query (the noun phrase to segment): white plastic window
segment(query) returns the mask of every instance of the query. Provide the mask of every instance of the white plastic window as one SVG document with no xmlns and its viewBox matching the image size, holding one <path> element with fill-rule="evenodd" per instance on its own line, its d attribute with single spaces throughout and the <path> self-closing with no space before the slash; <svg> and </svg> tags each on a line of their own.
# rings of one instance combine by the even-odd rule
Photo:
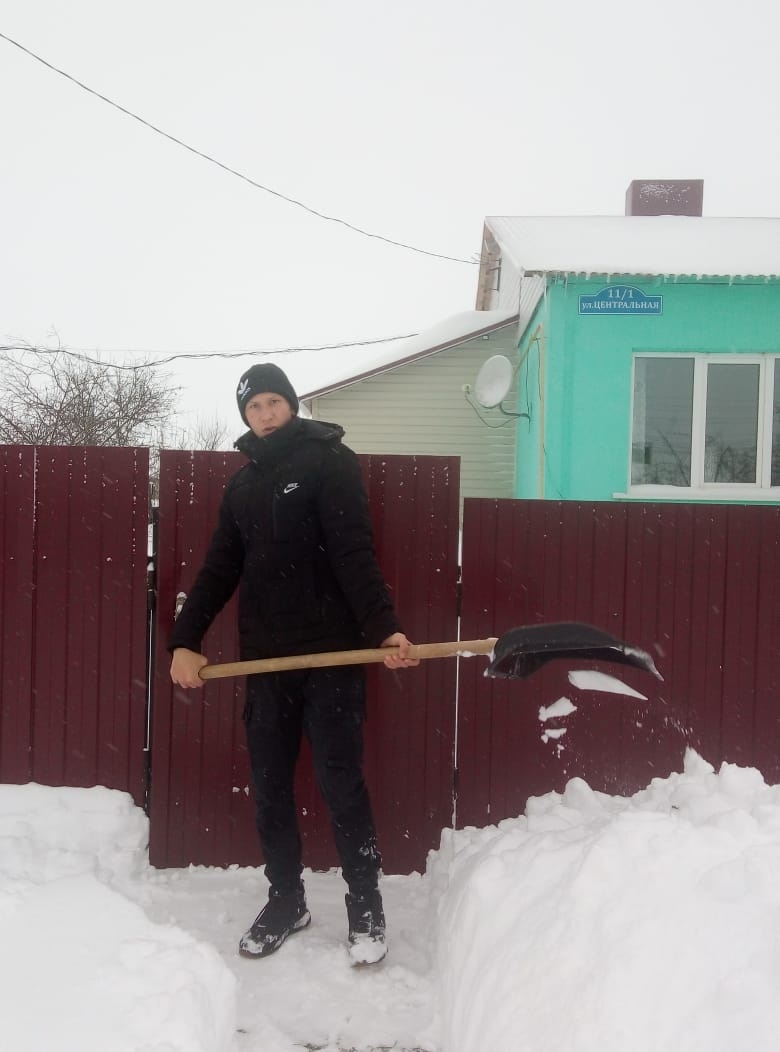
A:
<svg viewBox="0 0 780 1052">
<path fill-rule="evenodd" d="M 726 490 L 765 490 L 780 486 L 780 356 L 738 355 L 665 355 L 636 355 L 634 362 L 631 465 L 630 470 L 631 488 L 651 486 L 681 488 L 724 496 Z"/>
</svg>

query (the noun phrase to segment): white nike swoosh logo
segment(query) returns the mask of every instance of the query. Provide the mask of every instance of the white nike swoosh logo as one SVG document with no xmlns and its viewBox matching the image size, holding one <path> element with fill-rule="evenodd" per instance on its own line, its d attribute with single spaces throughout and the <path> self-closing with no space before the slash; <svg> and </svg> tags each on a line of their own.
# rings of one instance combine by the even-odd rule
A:
<svg viewBox="0 0 780 1052">
<path fill-rule="evenodd" d="M 294 482 L 286 485 L 283 491 L 283 494 L 287 494 L 299 488 L 300 483 Z"/>
</svg>

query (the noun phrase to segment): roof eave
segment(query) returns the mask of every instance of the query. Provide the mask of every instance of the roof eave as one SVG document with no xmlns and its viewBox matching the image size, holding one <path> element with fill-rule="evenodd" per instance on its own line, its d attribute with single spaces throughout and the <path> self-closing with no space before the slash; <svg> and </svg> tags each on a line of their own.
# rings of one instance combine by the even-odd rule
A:
<svg viewBox="0 0 780 1052">
<path fill-rule="evenodd" d="M 558 277 L 596 277 L 609 278 L 619 276 L 668 280 L 685 279 L 696 281 L 712 279 L 727 281 L 734 280 L 776 280 L 780 277 L 779 273 L 743 273 L 739 272 L 719 273 L 665 270 L 661 271 L 638 268 L 614 267 L 610 268 L 601 265 L 593 268 L 556 266 L 552 267 L 533 267 L 523 268 L 523 276 Z"/>
<path fill-rule="evenodd" d="M 489 335 L 511 325 L 517 325 L 519 320 L 519 313 L 512 316 L 500 322 L 494 322 L 487 326 L 436 345 L 343 379 L 312 391 L 299 394 L 299 399 L 308 400 L 346 388 L 364 380 L 398 368 L 424 358 L 461 345 L 483 336 Z"/>
</svg>

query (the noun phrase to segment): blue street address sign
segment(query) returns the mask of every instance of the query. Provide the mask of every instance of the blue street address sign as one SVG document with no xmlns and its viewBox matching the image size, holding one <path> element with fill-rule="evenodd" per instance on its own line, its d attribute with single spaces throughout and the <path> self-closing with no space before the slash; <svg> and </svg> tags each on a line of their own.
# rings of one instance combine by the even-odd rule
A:
<svg viewBox="0 0 780 1052">
<path fill-rule="evenodd" d="M 663 296 L 658 294 L 647 294 L 637 287 L 626 285 L 609 285 L 593 295 L 579 295 L 579 315 L 590 315 L 617 314 L 624 315 L 661 315 L 663 311 Z"/>
</svg>

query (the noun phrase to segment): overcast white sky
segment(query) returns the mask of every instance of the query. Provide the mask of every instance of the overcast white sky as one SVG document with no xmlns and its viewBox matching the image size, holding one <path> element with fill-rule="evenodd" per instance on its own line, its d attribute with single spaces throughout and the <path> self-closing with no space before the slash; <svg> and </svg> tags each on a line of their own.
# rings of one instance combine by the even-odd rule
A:
<svg viewBox="0 0 780 1052">
<path fill-rule="evenodd" d="M 633 178 L 703 178 L 705 216 L 780 216 L 780 151 L 776 46 L 780 21 L 776 0 L 712 1 L 672 0 L 614 5 L 516 0 L 211 0 L 67 0 L 0 0 L 0 31 L 104 96 L 262 185 L 386 238 L 464 260 L 477 258 L 484 215 L 622 215 L 626 188 Z M 63 346 L 128 361 L 180 352 L 260 349 L 366 340 L 419 331 L 474 305 L 477 267 L 405 250 L 327 222 L 236 177 L 162 137 L 0 39 L 0 339 Z M 214 406 L 237 432 L 232 390 L 251 357 L 178 365 L 183 410 L 208 416 Z M 287 356 L 281 361 L 298 387 L 326 373 L 334 351 Z"/>
</svg>

